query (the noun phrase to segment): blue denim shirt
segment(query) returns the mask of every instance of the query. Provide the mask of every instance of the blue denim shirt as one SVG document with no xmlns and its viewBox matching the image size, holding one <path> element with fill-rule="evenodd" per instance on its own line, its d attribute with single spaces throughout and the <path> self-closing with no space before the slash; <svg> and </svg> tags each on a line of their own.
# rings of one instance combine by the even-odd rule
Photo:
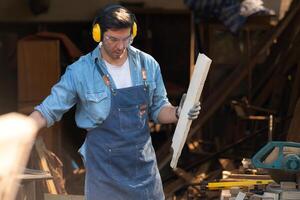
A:
<svg viewBox="0 0 300 200">
<path fill-rule="evenodd" d="M 54 85 L 49 96 L 39 105 L 35 107 L 35 110 L 39 111 L 46 120 L 49 128 L 55 121 L 59 121 L 64 113 L 76 104 L 76 111 L 75 117 L 78 128 L 91 129 L 96 127 L 104 121 L 108 115 L 110 110 L 111 91 L 105 84 L 102 78 L 96 68 L 95 59 L 105 74 L 108 74 L 105 64 L 100 52 L 101 42 L 93 51 L 81 57 L 75 62 L 68 67 L 58 83 Z M 147 84 L 149 88 L 149 116 L 154 122 L 158 123 L 158 115 L 161 109 L 164 105 L 169 104 L 159 65 L 153 57 L 143 52 L 144 57 L 145 67 L 147 74 Z M 143 81 L 141 71 L 141 59 L 139 54 L 141 51 L 129 45 L 128 52 L 130 70 L 133 86 L 142 85 Z M 112 87 L 116 87 L 115 86 L 112 80 Z"/>
</svg>

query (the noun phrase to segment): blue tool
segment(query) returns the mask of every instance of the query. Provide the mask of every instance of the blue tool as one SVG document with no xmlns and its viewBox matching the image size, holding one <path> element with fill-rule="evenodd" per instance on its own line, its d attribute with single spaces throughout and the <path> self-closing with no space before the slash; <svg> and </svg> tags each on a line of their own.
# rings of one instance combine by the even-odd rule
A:
<svg viewBox="0 0 300 200">
<path fill-rule="evenodd" d="M 256 168 L 273 169 L 283 170 L 289 172 L 295 173 L 300 171 L 300 143 L 281 141 L 273 141 L 269 142 L 262 148 L 256 153 L 252 159 L 252 163 Z M 278 158 L 273 158 L 272 161 L 265 162 L 266 158 L 272 153 L 272 155 Z M 277 148 L 277 155 L 273 153 L 276 148 Z"/>
</svg>

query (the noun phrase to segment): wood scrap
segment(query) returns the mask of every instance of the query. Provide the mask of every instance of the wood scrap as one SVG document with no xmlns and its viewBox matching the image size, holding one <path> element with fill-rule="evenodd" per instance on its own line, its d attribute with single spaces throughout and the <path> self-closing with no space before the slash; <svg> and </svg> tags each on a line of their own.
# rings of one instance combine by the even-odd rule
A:
<svg viewBox="0 0 300 200">
<path fill-rule="evenodd" d="M 62 168 L 63 164 L 55 154 L 47 149 L 41 137 L 38 137 L 35 144 L 35 148 L 37 152 L 39 159 L 39 165 L 41 169 L 41 170 L 49 172 L 53 177 L 53 179 L 46 180 L 45 179 L 48 192 L 48 193 L 53 194 L 66 194 L 65 186 L 64 185 L 64 181 L 62 173 Z"/>
<path fill-rule="evenodd" d="M 40 166 L 42 170 L 50 173 L 50 168 L 46 159 L 45 152 L 44 153 L 45 147 L 45 146 L 41 138 L 40 137 L 36 140 L 35 147 L 35 148 L 39 157 Z M 53 180 L 46 180 L 46 184 L 48 189 L 48 192 L 51 194 L 58 194 L 58 193 Z"/>
</svg>

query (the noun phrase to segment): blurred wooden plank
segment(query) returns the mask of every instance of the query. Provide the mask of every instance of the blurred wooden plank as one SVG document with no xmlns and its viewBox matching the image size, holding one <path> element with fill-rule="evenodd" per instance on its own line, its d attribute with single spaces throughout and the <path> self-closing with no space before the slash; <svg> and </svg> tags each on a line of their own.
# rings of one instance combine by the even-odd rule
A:
<svg viewBox="0 0 300 200">
<path fill-rule="evenodd" d="M 18 189 L 20 181 L 20 176 L 23 172 L 27 163 L 37 132 L 37 128 L 34 121 L 30 118 L 26 116 L 20 114 L 14 113 L 4 115 L 0 116 L 0 199 L 10 200 L 15 199 Z"/>
</svg>

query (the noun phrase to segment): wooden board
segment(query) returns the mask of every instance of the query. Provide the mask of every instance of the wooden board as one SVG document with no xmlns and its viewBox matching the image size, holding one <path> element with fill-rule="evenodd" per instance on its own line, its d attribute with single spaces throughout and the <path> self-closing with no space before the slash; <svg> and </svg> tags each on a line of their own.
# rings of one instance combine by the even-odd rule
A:
<svg viewBox="0 0 300 200">
<path fill-rule="evenodd" d="M 212 60 L 203 54 L 199 54 L 196 63 L 192 77 L 189 86 L 186 98 L 180 114 L 178 122 L 175 131 L 172 142 L 173 156 L 171 162 L 171 167 L 176 168 L 178 160 L 187 137 L 192 121 L 188 119 L 188 113 L 195 103 L 199 101 L 203 88 Z"/>
<path fill-rule="evenodd" d="M 53 39 L 47 39 L 35 36 L 31 36 L 23 39 L 19 40 L 18 45 L 18 101 L 17 99 L 18 112 L 23 114 L 28 115 L 34 110 L 34 107 L 41 103 L 49 94 L 52 87 L 59 79 L 61 74 L 60 59 L 61 49 L 59 40 Z M 61 127 L 60 123 L 56 123 L 54 126 L 40 130 L 40 135 L 42 135 L 48 149 L 59 156 L 61 155 Z"/>
</svg>

